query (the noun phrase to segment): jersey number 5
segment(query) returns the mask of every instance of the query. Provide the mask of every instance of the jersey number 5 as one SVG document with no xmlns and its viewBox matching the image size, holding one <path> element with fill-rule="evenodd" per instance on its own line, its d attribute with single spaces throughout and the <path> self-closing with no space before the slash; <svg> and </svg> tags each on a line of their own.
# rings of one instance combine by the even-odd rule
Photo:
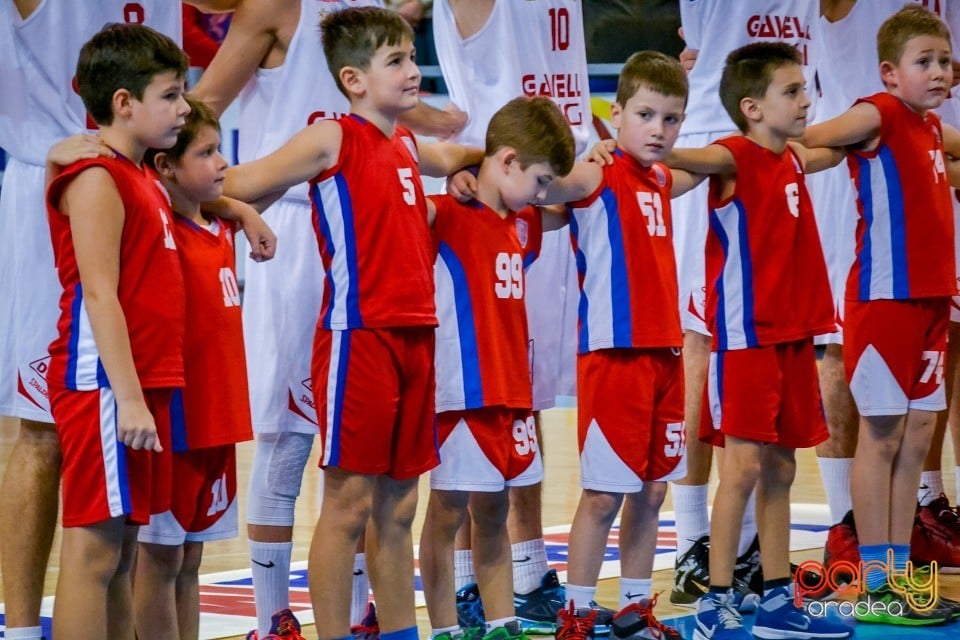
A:
<svg viewBox="0 0 960 640">
<path fill-rule="evenodd" d="M 411 168 L 398 168 L 398 176 L 401 184 L 404 190 L 403 195 L 404 201 L 409 205 L 415 205 L 416 201 L 415 184 L 413 178 L 413 172 Z"/>
</svg>

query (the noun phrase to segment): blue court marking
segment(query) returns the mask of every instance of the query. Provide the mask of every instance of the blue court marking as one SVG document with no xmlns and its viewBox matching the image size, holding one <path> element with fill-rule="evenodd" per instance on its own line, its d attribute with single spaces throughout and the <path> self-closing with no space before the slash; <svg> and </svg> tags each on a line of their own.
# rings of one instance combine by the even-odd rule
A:
<svg viewBox="0 0 960 640">
<path fill-rule="evenodd" d="M 52 618 L 48 617 L 41 617 L 41 625 L 44 637 L 52 640 Z M 5 615 L 0 612 L 0 638 L 6 638 L 5 629 Z"/>
</svg>

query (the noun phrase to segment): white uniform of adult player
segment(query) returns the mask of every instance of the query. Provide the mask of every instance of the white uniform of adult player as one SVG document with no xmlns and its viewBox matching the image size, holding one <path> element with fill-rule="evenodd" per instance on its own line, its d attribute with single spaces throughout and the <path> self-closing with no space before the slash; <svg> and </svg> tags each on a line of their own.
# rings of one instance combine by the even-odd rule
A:
<svg viewBox="0 0 960 640">
<path fill-rule="evenodd" d="M 577 0 L 437 0 L 434 4 L 434 35 L 438 58 L 452 101 L 469 114 L 468 124 L 456 141 L 483 147 L 488 123 L 493 113 L 510 100 L 521 95 L 545 95 L 551 97 L 571 123 L 579 154 L 585 149 L 590 133 L 591 117 L 583 24 L 582 4 Z M 526 305 L 529 329 L 534 411 L 554 407 L 557 395 L 575 394 L 576 322 L 578 287 L 575 264 L 566 230 L 544 234 L 540 256 L 527 273 Z M 527 603 L 560 587 L 548 570 L 541 524 L 540 484 L 511 489 L 510 539 L 513 544 L 515 601 L 520 618 Z M 458 587 L 473 574 L 468 552 L 457 550 L 456 572 Z"/>
<path fill-rule="evenodd" d="M 4 583 L 7 633 L 15 627 L 39 639 L 39 609 L 47 560 L 56 520 L 59 450 L 50 414 L 45 377 L 49 345 L 57 333 L 58 304 L 61 288 L 56 274 L 44 201 L 45 155 L 52 144 L 88 128 L 85 108 L 72 86 L 80 47 L 108 22 L 144 23 L 181 42 L 181 6 L 168 0 L 103 0 L 93 3 L 66 0 L 0 2 L 0 145 L 10 156 L 0 192 L 0 235 L 8 245 L 0 257 L 0 393 L 0 415 L 25 418 L 12 458 L 0 495 L 0 553 Z"/>
</svg>

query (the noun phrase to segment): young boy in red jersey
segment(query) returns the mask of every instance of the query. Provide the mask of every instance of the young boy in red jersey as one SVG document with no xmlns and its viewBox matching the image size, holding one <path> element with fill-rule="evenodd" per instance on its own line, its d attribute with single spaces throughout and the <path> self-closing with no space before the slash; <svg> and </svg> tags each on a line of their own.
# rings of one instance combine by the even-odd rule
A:
<svg viewBox="0 0 960 640">
<path fill-rule="evenodd" d="M 803 174 L 838 164 L 841 153 L 786 145 L 788 139 L 804 134 L 809 103 L 804 90 L 804 78 L 796 49 L 783 43 L 759 43 L 737 49 L 728 56 L 720 84 L 720 96 L 725 109 L 744 135 L 730 136 L 701 149 L 675 149 L 668 163 L 674 166 L 711 175 L 707 246 L 707 321 L 713 340 L 700 433 L 700 438 L 725 447 L 711 521 L 710 590 L 699 601 L 695 638 L 702 640 L 750 639 L 735 605 L 732 585 L 741 523 L 749 496 L 756 487 L 757 517 L 764 586 L 752 635 L 759 638 L 847 638 L 853 630 L 839 623 L 810 616 L 795 603 L 789 557 L 790 490 L 795 474 L 795 448 L 813 446 L 827 439 L 819 392 L 813 336 L 833 330 L 833 308 L 827 272 Z"/>
<path fill-rule="evenodd" d="M 117 155 L 70 164 L 50 185 L 47 194 L 48 215 L 59 278 L 63 288 L 57 338 L 50 346 L 51 361 L 48 375 L 52 409 L 63 451 L 63 540 L 53 628 L 58 637 L 96 638 L 130 635 L 133 624 L 128 573 L 139 525 L 169 508 L 171 475 L 170 404 L 174 389 L 183 386 L 183 329 L 185 322 L 183 280 L 172 230 L 173 214 L 155 172 L 141 164 L 148 147 L 172 147 L 189 108 L 182 96 L 188 59 L 174 42 L 148 28 L 132 25 L 108 25 L 82 48 L 77 68 L 77 87 L 87 110 L 100 127 L 101 138 Z"/>
<path fill-rule="evenodd" d="M 555 216 L 544 217 L 535 204 L 555 177 L 567 174 L 574 163 L 575 145 L 572 133 L 559 108 L 549 98 L 515 98 L 493 115 L 486 133 L 486 155 L 479 169 L 476 199 L 461 203 L 448 194 L 428 198 L 428 215 L 433 218 L 438 317 L 436 358 L 438 427 L 442 463 L 431 472 L 431 491 L 420 545 L 420 566 L 434 638 L 449 640 L 463 635 L 458 623 L 454 582 L 454 541 L 469 506 L 474 520 L 472 531 L 473 560 L 487 625 L 478 632 L 489 640 L 522 637 L 514 609 L 511 547 L 506 525 L 510 499 L 508 487 L 530 486 L 542 480 L 543 470 L 532 412 L 532 396 L 525 297 L 525 270 L 539 254 L 544 227 L 559 227 L 563 220 Z"/>
<path fill-rule="evenodd" d="M 321 639 L 346 638 L 349 634 L 350 589 L 354 547 L 367 521 L 368 566 L 378 605 L 381 637 L 391 640 L 413 640 L 417 635 L 413 595 L 413 558 L 410 526 L 416 509 L 418 476 L 437 465 L 434 406 L 434 328 L 437 324 L 433 295 L 432 250 L 419 170 L 438 177 L 482 160 L 482 152 L 444 143 L 418 145 L 409 131 L 397 125 L 397 116 L 417 105 L 420 74 L 413 58 L 412 31 L 397 14 L 381 9 L 356 8 L 330 14 L 321 22 L 325 56 L 340 89 L 351 101 L 351 115 L 338 121 L 319 121 L 307 127 L 277 151 L 261 159 L 228 170 L 224 193 L 263 206 L 291 186 L 307 180 L 314 211 L 315 228 L 326 274 L 324 298 L 314 344 L 312 381 L 323 444 L 321 464 L 325 470 L 323 500 L 309 558 L 311 597 Z"/>
<path fill-rule="evenodd" d="M 902 573 L 911 555 L 911 536 L 921 469 L 933 432 L 937 412 L 946 408 L 943 378 L 950 296 L 957 294 L 953 213 L 945 155 L 960 155 L 960 134 L 930 111 L 943 104 L 953 80 L 951 40 L 948 28 L 936 15 L 917 5 L 909 5 L 886 20 L 877 34 L 880 76 L 887 91 L 863 98 L 844 114 L 809 129 L 804 139 L 809 146 L 854 147 L 846 158 L 858 192 L 857 253 L 846 281 L 844 371 L 860 416 L 858 441 L 851 471 L 851 495 L 862 560 L 886 567 L 891 556 L 894 569 Z M 867 570 L 865 597 L 884 604 L 901 603 L 907 616 L 888 615 L 873 607 L 856 618 L 866 622 L 936 624 L 952 617 L 947 601 L 923 613 L 904 604 L 905 590 L 891 587 L 885 570 Z"/>
</svg>

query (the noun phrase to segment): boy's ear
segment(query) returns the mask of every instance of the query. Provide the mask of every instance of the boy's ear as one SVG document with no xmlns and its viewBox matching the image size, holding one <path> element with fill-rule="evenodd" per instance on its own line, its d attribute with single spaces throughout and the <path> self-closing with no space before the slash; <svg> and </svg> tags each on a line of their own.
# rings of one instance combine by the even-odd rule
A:
<svg viewBox="0 0 960 640">
<path fill-rule="evenodd" d="M 516 149 L 509 147 L 502 147 L 497 151 L 496 155 L 504 172 L 508 171 L 513 165 L 519 166 L 519 155 Z"/>
<path fill-rule="evenodd" d="M 339 78 L 342 84 L 348 93 L 360 96 L 364 94 L 366 89 L 365 84 L 365 77 L 361 70 L 356 67 L 346 66 L 339 71 Z"/>
<path fill-rule="evenodd" d="M 744 97 L 740 102 L 740 108 L 743 115 L 750 121 L 759 122 L 762 118 L 762 112 L 759 103 L 755 98 L 749 97 Z"/>
<path fill-rule="evenodd" d="M 113 94 L 111 102 L 112 110 L 115 117 L 125 118 L 129 118 L 132 108 L 132 102 L 134 98 L 130 91 L 124 88 L 120 88 Z"/>
<path fill-rule="evenodd" d="M 171 180 L 175 180 L 175 168 L 167 153 L 161 152 L 154 157 L 154 163 L 156 171 L 163 177 Z"/>
<path fill-rule="evenodd" d="M 880 77 L 885 86 L 897 86 L 897 66 L 889 61 L 884 61 L 880 63 Z"/>
<path fill-rule="evenodd" d="M 611 124 L 613 128 L 619 130 L 621 124 L 621 120 L 623 111 L 623 107 L 616 101 L 611 104 L 610 118 Z"/>
</svg>

